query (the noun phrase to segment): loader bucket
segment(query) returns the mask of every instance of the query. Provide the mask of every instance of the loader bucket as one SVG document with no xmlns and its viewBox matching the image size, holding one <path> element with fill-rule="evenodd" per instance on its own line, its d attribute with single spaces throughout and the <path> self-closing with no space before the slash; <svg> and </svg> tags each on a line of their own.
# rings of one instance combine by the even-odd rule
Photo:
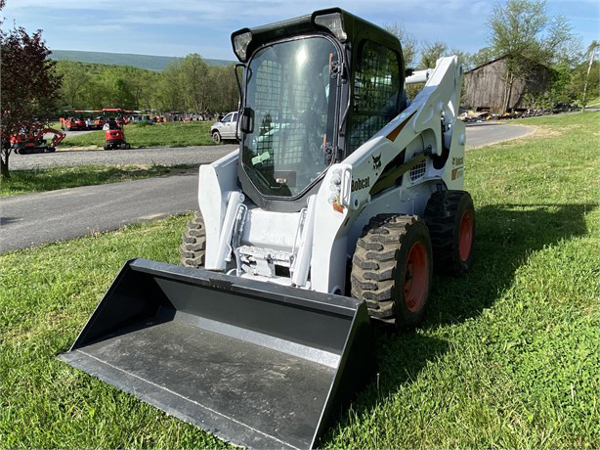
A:
<svg viewBox="0 0 600 450">
<path fill-rule="evenodd" d="M 69 351 L 59 355 L 60 359 L 179 418 L 233 443 L 253 448 L 314 448 L 330 423 L 376 371 L 372 332 L 365 304 L 347 297 L 323 294 L 204 271 L 138 259 L 127 262 Z"/>
</svg>

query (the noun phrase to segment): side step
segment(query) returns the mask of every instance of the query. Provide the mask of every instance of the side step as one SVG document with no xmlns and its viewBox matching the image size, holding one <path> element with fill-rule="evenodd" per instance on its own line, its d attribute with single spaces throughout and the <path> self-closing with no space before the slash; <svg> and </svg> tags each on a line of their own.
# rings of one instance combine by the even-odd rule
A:
<svg viewBox="0 0 600 450">
<path fill-rule="evenodd" d="M 365 303 L 353 299 L 248 280 L 207 271 L 137 259 L 126 263 L 69 351 L 58 356 L 61 360 L 205 430 L 233 443 L 253 448 L 314 448 L 327 428 L 359 390 L 369 381 L 376 371 L 373 337 Z"/>
</svg>

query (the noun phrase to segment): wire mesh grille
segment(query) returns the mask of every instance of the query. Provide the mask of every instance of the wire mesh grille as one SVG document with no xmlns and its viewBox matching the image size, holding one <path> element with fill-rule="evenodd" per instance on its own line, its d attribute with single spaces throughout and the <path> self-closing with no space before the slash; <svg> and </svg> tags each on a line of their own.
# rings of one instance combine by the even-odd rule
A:
<svg viewBox="0 0 600 450">
<path fill-rule="evenodd" d="M 422 161 L 416 165 L 412 168 L 411 169 L 409 175 L 411 181 L 413 182 L 421 178 L 425 175 L 426 171 L 427 164 L 426 161 Z"/>
<path fill-rule="evenodd" d="M 333 140 L 336 100 L 335 80 L 332 76 L 332 66 L 337 63 L 338 54 L 332 42 L 322 37 L 310 37 L 265 47 L 254 54 L 246 70 L 247 84 L 244 114 L 251 129 L 243 134 L 242 149 L 242 161 L 245 171 L 261 194 L 285 197 L 296 196 L 317 179 L 330 162 L 325 151 Z"/>
<path fill-rule="evenodd" d="M 365 142 L 384 126 L 397 112 L 399 87 L 399 63 L 396 53 L 383 46 L 366 40 L 361 50 L 359 67 L 356 73 L 354 84 L 353 105 L 353 115 L 351 120 L 349 136 L 349 151 L 353 151 Z"/>
<path fill-rule="evenodd" d="M 303 146 L 307 139 L 305 124 L 297 120 L 293 115 L 292 107 L 295 111 L 303 111 L 308 108 L 310 100 L 309 80 L 305 79 L 296 80 L 293 91 L 292 88 L 282 89 L 285 75 L 282 65 L 274 61 L 266 60 L 259 68 L 257 74 L 255 100 L 258 111 L 268 111 L 262 117 L 260 125 L 260 138 L 257 145 L 257 152 L 261 154 L 268 151 L 272 158 L 264 162 L 265 166 L 275 166 L 279 169 L 302 162 Z"/>
</svg>

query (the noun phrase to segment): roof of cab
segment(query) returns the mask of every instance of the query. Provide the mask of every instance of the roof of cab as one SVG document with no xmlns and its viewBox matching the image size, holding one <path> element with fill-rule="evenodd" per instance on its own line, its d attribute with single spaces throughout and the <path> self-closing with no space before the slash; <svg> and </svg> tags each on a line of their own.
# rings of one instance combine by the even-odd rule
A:
<svg viewBox="0 0 600 450">
<path fill-rule="evenodd" d="M 347 35 L 347 42 L 357 42 L 362 36 L 366 36 L 401 52 L 400 43 L 396 36 L 382 28 L 352 14 L 340 8 L 331 8 L 316 11 L 311 14 L 256 27 L 237 30 L 231 36 L 233 46 L 234 37 L 248 31 L 252 32 L 252 40 L 248 46 L 245 60 L 238 58 L 242 62 L 247 61 L 256 49 L 266 43 L 281 40 L 290 37 L 315 33 L 315 32 L 326 33 L 335 38 L 332 32 L 326 28 L 314 23 L 314 17 L 334 13 L 341 13 L 345 31 Z"/>
</svg>

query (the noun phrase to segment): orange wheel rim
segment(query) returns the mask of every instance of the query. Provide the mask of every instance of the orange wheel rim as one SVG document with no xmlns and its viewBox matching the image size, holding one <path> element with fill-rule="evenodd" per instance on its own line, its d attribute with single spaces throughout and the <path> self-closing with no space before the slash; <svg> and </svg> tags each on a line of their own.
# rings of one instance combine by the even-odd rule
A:
<svg viewBox="0 0 600 450">
<path fill-rule="evenodd" d="M 429 273 L 427 253 L 424 243 L 419 241 L 412 246 L 408 255 L 405 271 L 405 277 L 403 289 L 404 293 L 404 301 L 407 308 L 410 312 L 418 312 L 424 302 L 428 286 Z"/>
<path fill-rule="evenodd" d="M 473 236 L 473 218 L 471 212 L 468 210 L 464 212 L 461 222 L 459 232 L 459 255 L 462 262 L 466 262 L 470 256 L 472 244 Z"/>
</svg>

